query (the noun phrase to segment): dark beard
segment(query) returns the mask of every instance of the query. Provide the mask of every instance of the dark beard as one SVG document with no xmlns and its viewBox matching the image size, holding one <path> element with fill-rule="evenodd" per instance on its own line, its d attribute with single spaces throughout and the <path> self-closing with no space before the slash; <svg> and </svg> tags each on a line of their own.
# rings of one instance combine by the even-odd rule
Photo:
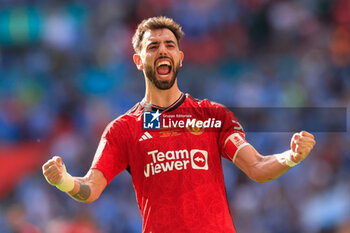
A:
<svg viewBox="0 0 350 233">
<path fill-rule="evenodd" d="M 170 80 L 157 80 L 156 75 L 156 70 L 151 67 L 150 65 L 146 65 L 145 68 L 145 72 L 146 76 L 155 86 L 157 88 L 161 90 L 167 90 L 171 88 L 174 84 L 177 77 L 178 72 L 179 72 L 180 67 L 178 64 L 173 70 L 173 75 Z"/>
</svg>

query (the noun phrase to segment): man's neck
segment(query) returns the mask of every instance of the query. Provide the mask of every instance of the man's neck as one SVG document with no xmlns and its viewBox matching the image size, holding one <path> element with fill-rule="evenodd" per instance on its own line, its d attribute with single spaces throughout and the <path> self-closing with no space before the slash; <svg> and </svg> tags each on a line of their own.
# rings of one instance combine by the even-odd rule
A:
<svg viewBox="0 0 350 233">
<path fill-rule="evenodd" d="M 146 86 L 145 101 L 153 105 L 155 105 L 164 108 L 168 107 L 174 103 L 181 95 L 182 94 L 178 87 L 176 81 L 173 86 L 170 89 L 166 90 L 160 90 L 153 86 L 154 85 L 147 87 Z"/>
</svg>

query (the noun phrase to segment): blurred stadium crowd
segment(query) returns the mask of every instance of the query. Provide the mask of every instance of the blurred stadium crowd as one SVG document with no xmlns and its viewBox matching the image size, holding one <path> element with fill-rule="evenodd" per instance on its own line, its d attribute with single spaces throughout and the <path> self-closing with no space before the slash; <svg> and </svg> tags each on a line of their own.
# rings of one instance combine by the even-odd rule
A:
<svg viewBox="0 0 350 233">
<path fill-rule="evenodd" d="M 350 1 L 346 0 L 178 0 L 114 0 L 104 1 L 84 0 L 44 1 L 38 0 L 24 1 L 0 0 L 0 202 L 0 228 L 2 233 L 82 233 L 132 233 L 141 232 L 142 222 L 137 206 L 130 175 L 124 172 L 116 178 L 97 201 L 89 205 L 76 202 L 46 183 L 41 173 L 41 164 L 53 155 L 61 155 L 70 174 L 82 177 L 89 168 L 100 137 L 107 123 L 126 111 L 143 98 L 144 90 L 143 74 L 133 65 L 131 39 L 138 23 L 148 16 L 163 15 L 172 17 L 184 27 L 185 35 L 180 48 L 185 52 L 184 66 L 179 75 L 179 88 L 197 98 L 207 98 L 227 106 L 246 107 L 350 107 Z M 308 159 L 277 180 L 264 184 L 257 184 L 250 180 L 228 161 L 223 161 L 228 200 L 236 228 L 239 233 L 350 233 L 350 135 L 346 132 L 315 132 L 317 145 Z M 277 153 L 288 149 L 292 132 L 255 133 L 247 131 L 246 138 L 263 154 Z M 292 125 L 298 122 L 285 122 Z"/>
</svg>

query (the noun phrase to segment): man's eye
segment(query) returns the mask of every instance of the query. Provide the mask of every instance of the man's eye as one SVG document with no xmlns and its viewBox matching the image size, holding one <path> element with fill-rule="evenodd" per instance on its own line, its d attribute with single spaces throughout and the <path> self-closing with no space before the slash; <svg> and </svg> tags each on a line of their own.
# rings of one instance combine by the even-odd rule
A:
<svg viewBox="0 0 350 233">
<path fill-rule="evenodd" d="M 155 46 L 150 46 L 148 49 L 150 50 L 158 48 Z"/>
</svg>

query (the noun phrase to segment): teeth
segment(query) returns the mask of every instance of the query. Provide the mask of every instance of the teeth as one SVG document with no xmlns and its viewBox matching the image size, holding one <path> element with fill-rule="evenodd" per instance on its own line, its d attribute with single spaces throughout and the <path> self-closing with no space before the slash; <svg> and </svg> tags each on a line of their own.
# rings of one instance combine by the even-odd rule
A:
<svg viewBox="0 0 350 233">
<path fill-rule="evenodd" d="M 160 62 L 159 62 L 157 67 L 162 66 L 160 65 L 165 65 L 170 66 L 170 62 L 168 61 L 162 61 Z"/>
</svg>

